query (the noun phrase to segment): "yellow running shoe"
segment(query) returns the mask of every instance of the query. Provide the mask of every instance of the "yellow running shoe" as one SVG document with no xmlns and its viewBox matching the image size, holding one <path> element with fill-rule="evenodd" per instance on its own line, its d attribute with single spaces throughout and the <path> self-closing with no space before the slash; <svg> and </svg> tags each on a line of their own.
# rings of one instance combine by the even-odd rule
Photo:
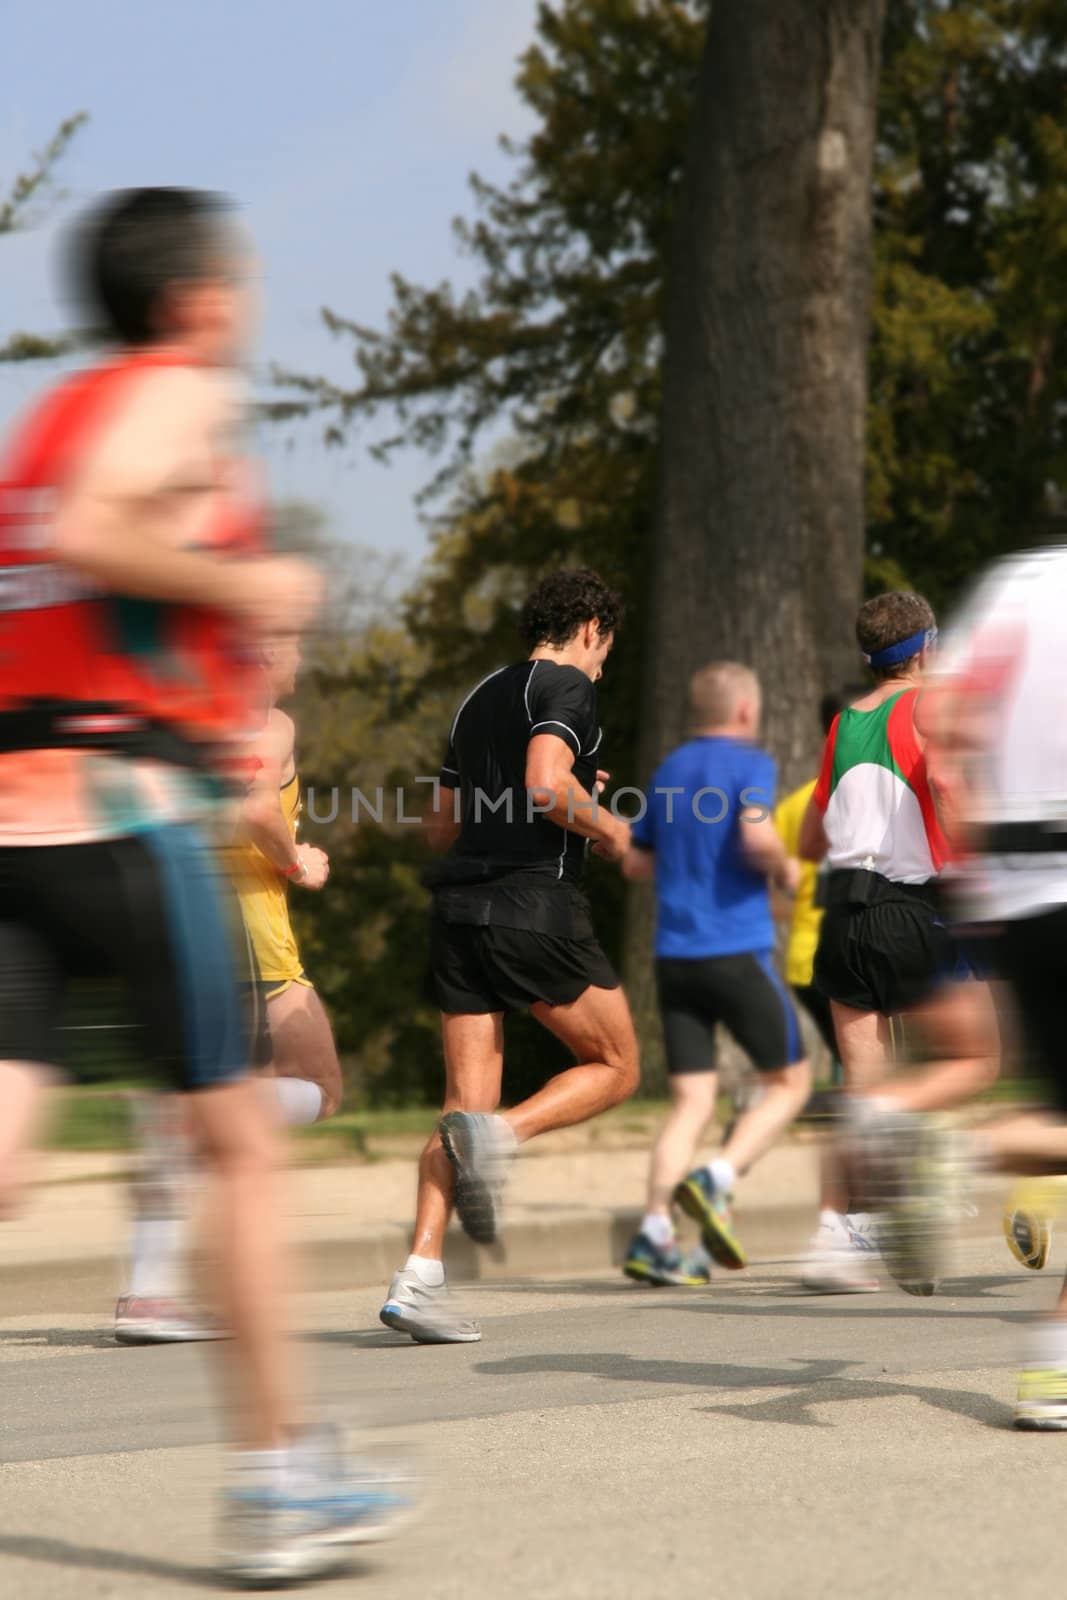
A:
<svg viewBox="0 0 1067 1600">
<path fill-rule="evenodd" d="M 1029 1431 L 1067 1431 L 1067 1369 L 1043 1367 L 1020 1371 L 1018 1394 L 1014 1416 L 1014 1424 L 1017 1429 Z"/>
<path fill-rule="evenodd" d="M 705 1167 L 691 1173 L 674 1191 L 674 1202 L 700 1225 L 704 1247 L 713 1260 L 732 1270 L 742 1269 L 747 1263 L 743 1247 L 733 1230 L 729 1198 L 714 1187 Z"/>
<path fill-rule="evenodd" d="M 1048 1262 L 1051 1245 L 1053 1218 L 1063 1197 L 1063 1180 L 1027 1180 L 1017 1185 L 1010 1198 L 1003 1220 L 1004 1235 L 1009 1248 L 1021 1265 L 1033 1271 L 1041 1271 Z"/>
</svg>

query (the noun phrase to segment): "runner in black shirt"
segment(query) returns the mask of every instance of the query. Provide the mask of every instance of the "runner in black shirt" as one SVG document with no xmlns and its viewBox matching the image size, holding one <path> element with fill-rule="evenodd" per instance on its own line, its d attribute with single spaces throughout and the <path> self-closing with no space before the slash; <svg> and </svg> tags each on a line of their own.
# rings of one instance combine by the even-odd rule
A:
<svg viewBox="0 0 1067 1600">
<path fill-rule="evenodd" d="M 545 579 L 524 603 L 521 627 L 532 649 L 529 659 L 494 672 L 467 695 L 454 718 L 430 826 L 436 845 L 450 849 L 435 886 L 431 934 L 431 989 L 441 1011 L 446 1073 L 445 1116 L 421 1157 L 413 1253 L 392 1282 L 381 1320 L 423 1342 L 469 1342 L 480 1338 L 479 1328 L 449 1307 L 441 1257 L 453 1202 L 468 1234 L 480 1243 L 493 1242 L 501 1182 L 516 1145 L 540 1133 L 586 1120 L 627 1098 L 638 1085 L 638 1055 L 632 1020 L 618 979 L 596 940 L 580 880 L 588 845 L 607 859 L 620 859 L 629 846 L 630 828 L 595 800 L 608 775 L 595 766 L 600 743 L 595 689 L 621 613 L 619 598 L 591 570 L 561 570 Z M 527 1009 L 569 1047 L 579 1064 L 551 1079 L 538 1093 L 502 1115 L 494 1115 L 501 1096 L 503 1015 Z"/>
</svg>

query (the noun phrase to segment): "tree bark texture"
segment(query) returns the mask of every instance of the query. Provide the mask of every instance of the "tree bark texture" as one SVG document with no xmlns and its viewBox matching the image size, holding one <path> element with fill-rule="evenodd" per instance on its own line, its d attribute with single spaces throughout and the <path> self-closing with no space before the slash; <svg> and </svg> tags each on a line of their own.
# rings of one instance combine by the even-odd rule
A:
<svg viewBox="0 0 1067 1600">
<path fill-rule="evenodd" d="M 657 542 L 642 735 L 642 779 L 685 734 L 685 696 L 689 674 L 712 659 L 735 659 L 755 667 L 764 687 L 764 739 L 779 761 L 782 792 L 813 774 L 820 739 L 816 711 L 820 694 L 856 678 L 859 666 L 852 627 L 862 588 L 866 379 L 871 281 L 871 185 L 883 0 L 714 0 L 674 233 L 668 293 Z M 653 1066 L 658 1036 L 651 1028 L 649 895 L 631 895 L 627 972 Z"/>
</svg>

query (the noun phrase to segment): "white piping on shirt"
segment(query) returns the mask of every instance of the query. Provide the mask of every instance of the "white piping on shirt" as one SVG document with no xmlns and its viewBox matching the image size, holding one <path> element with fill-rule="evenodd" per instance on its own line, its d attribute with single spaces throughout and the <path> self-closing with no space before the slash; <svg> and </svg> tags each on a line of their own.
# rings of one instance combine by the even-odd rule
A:
<svg viewBox="0 0 1067 1600">
<path fill-rule="evenodd" d="M 534 660 L 527 681 L 524 692 L 524 702 L 527 713 L 528 719 L 532 721 L 532 715 L 529 704 L 529 691 L 532 680 L 538 664 L 538 660 Z"/>
<path fill-rule="evenodd" d="M 475 694 L 491 679 L 507 669 L 506 666 L 495 670 L 480 681 L 468 694 L 457 710 L 450 733 L 450 742 L 454 741 L 456 731 L 461 714 Z"/>
<path fill-rule="evenodd" d="M 580 740 L 573 730 L 567 725 L 556 719 L 547 719 L 532 726 L 530 730 L 531 734 L 541 727 L 556 726 L 564 729 L 574 741 L 578 754 L 581 755 Z"/>
</svg>

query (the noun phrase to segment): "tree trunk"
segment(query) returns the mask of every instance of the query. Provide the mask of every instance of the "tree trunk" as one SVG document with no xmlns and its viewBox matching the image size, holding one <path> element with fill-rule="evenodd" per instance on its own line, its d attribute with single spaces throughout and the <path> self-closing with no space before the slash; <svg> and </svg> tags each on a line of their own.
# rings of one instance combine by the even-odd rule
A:
<svg viewBox="0 0 1067 1600">
<path fill-rule="evenodd" d="M 779 761 L 783 791 L 813 774 L 819 743 L 817 698 L 858 674 L 853 624 L 861 593 L 864 522 L 863 492 L 870 284 L 871 180 L 883 0 L 714 0 L 675 228 L 668 293 L 657 548 L 642 743 L 642 777 L 684 736 L 685 689 L 692 670 L 713 659 L 737 659 L 755 667 L 764 685 L 764 739 Z M 632 895 L 627 970 L 640 1021 L 651 1014 L 648 896 Z M 658 1033 L 644 1029 L 654 1067 Z"/>
</svg>

